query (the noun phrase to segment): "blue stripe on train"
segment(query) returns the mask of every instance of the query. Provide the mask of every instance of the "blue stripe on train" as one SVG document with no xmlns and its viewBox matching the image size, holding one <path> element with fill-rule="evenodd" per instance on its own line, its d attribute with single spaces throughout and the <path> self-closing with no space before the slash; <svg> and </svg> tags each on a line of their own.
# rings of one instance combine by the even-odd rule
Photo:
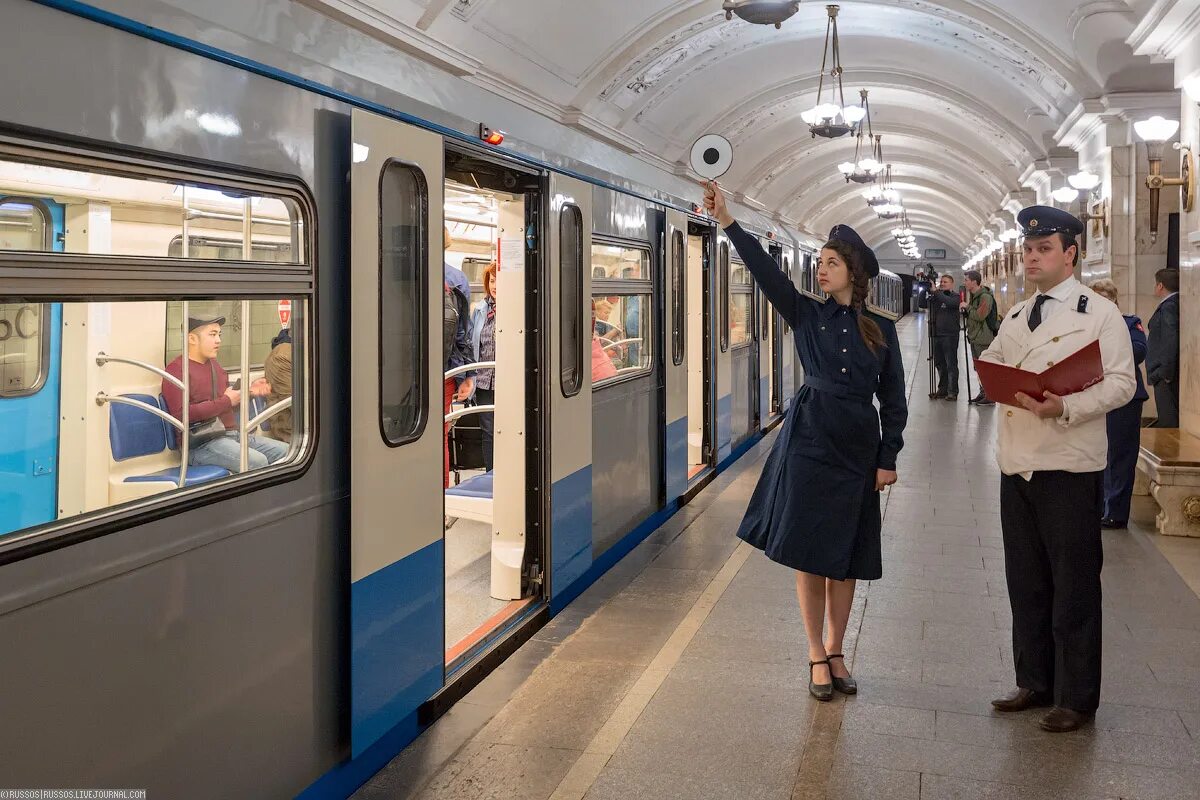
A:
<svg viewBox="0 0 1200 800">
<path fill-rule="evenodd" d="M 444 540 L 439 540 L 351 584 L 351 733 L 352 755 L 357 757 L 407 719 L 422 704 L 442 688 L 444 664 Z M 415 719 L 410 734 L 416 736 Z"/>
<path fill-rule="evenodd" d="M 551 589 L 554 596 L 559 597 L 565 589 L 575 583 L 592 565 L 592 466 L 589 465 L 554 483 L 551 488 L 552 533 L 551 554 Z"/>
</svg>

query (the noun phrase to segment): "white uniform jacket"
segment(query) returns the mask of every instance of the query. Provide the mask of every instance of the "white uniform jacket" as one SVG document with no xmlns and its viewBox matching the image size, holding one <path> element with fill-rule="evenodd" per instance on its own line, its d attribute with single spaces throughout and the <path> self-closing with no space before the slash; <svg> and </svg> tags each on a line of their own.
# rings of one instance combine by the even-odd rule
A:
<svg viewBox="0 0 1200 800">
<path fill-rule="evenodd" d="M 1022 408 L 996 406 L 1000 414 L 998 461 L 1003 474 L 1030 476 L 1031 472 L 1057 470 L 1078 473 L 1104 470 L 1107 464 L 1106 412 L 1127 404 L 1135 392 L 1134 361 L 1128 328 L 1116 305 L 1079 283 L 1064 304 L 1031 333 L 1027 321 L 1035 298 L 1028 298 L 1006 314 L 996 338 L 980 359 L 1039 373 L 1098 339 L 1100 344 L 1104 374 L 1103 380 L 1083 391 L 1063 398 L 1066 410 L 1059 419 L 1043 419 Z"/>
</svg>

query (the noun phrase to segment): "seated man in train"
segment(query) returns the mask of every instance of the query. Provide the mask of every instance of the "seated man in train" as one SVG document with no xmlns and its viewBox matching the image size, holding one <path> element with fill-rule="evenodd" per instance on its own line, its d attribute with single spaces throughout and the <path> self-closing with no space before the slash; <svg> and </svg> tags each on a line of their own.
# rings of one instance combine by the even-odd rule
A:
<svg viewBox="0 0 1200 800">
<path fill-rule="evenodd" d="M 268 408 L 292 396 L 292 341 L 289 328 L 284 327 L 271 343 L 271 349 L 264 363 L 264 378 L 269 389 L 266 399 Z M 293 412 L 291 407 L 278 412 L 266 423 L 267 427 L 264 433 L 271 438 L 284 443 L 291 443 L 293 424 Z"/>
<path fill-rule="evenodd" d="M 617 369 L 604 347 L 597 332 L 597 326 L 598 322 L 596 313 L 597 305 L 596 301 L 592 299 L 592 325 L 593 329 L 592 344 L 592 367 L 591 374 L 593 384 L 608 378 L 614 377 L 617 373 Z"/>
<path fill-rule="evenodd" d="M 612 340 L 620 337 L 620 329 L 608 321 L 613 309 L 613 301 L 618 298 L 602 298 L 598 301 L 592 300 L 593 318 L 594 322 L 593 329 L 598 336 Z"/>
<path fill-rule="evenodd" d="M 236 411 L 241 401 L 241 391 L 230 386 L 227 371 L 216 361 L 221 344 L 221 327 L 225 321 L 224 317 L 188 317 L 188 351 L 187 355 L 189 390 L 189 464 L 218 466 L 232 473 L 240 472 L 240 446 Z M 289 447 L 281 442 L 257 436 L 248 436 L 248 469 L 257 469 L 285 458 Z M 170 414 L 182 422 L 183 416 L 183 392 L 172 383 L 164 380 L 161 388 Z M 251 396 L 267 396 L 270 391 L 267 381 L 261 378 L 249 385 Z M 183 379 L 182 355 L 166 366 L 166 371 L 172 376 Z M 219 419 L 225 431 L 211 437 L 201 430 L 214 419 Z"/>
</svg>

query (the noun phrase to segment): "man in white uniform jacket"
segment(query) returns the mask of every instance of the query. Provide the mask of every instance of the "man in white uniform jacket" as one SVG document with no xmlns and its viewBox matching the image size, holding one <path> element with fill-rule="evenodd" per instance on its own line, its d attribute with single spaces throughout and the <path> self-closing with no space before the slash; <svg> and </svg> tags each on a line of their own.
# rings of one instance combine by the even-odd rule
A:
<svg viewBox="0 0 1200 800">
<path fill-rule="evenodd" d="M 1127 403 L 1135 392 L 1134 361 L 1127 327 L 1116 305 L 1079 283 L 1072 273 L 1079 249 L 1074 238 L 1085 230 L 1083 224 L 1068 212 L 1036 205 L 1017 215 L 1023 234 L 1023 259 L 1026 283 L 1039 291 L 1007 313 L 996 338 L 980 359 L 1040 373 L 1098 339 L 1102 356 L 1104 380 L 1079 393 L 1060 398 L 1048 393 L 1042 402 L 1018 394 L 1024 408 L 1000 407 L 998 459 L 1002 474 L 1000 499 L 1007 582 L 1013 619 L 1013 647 L 1017 690 L 992 702 L 999 712 L 1054 705 L 1040 725 L 1051 732 L 1073 731 L 1091 719 L 1099 703 L 1101 676 L 1101 597 L 1103 473 L 1107 460 L 1106 413 Z"/>
</svg>

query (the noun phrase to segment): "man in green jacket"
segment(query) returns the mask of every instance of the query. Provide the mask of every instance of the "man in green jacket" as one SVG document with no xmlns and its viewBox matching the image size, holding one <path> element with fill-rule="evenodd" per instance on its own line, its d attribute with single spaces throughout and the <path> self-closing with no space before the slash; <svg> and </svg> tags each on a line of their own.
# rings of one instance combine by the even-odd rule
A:
<svg viewBox="0 0 1200 800">
<path fill-rule="evenodd" d="M 972 351 L 973 358 L 977 359 L 991 344 L 995 336 L 992 326 L 999 327 L 995 299 L 990 289 L 982 284 L 981 272 L 970 270 L 964 273 L 965 286 L 969 294 L 968 300 L 959 306 L 966 312 L 966 335 Z M 995 403 L 987 397 L 981 384 L 978 395 L 969 402 L 978 405 L 991 405 Z"/>
</svg>

